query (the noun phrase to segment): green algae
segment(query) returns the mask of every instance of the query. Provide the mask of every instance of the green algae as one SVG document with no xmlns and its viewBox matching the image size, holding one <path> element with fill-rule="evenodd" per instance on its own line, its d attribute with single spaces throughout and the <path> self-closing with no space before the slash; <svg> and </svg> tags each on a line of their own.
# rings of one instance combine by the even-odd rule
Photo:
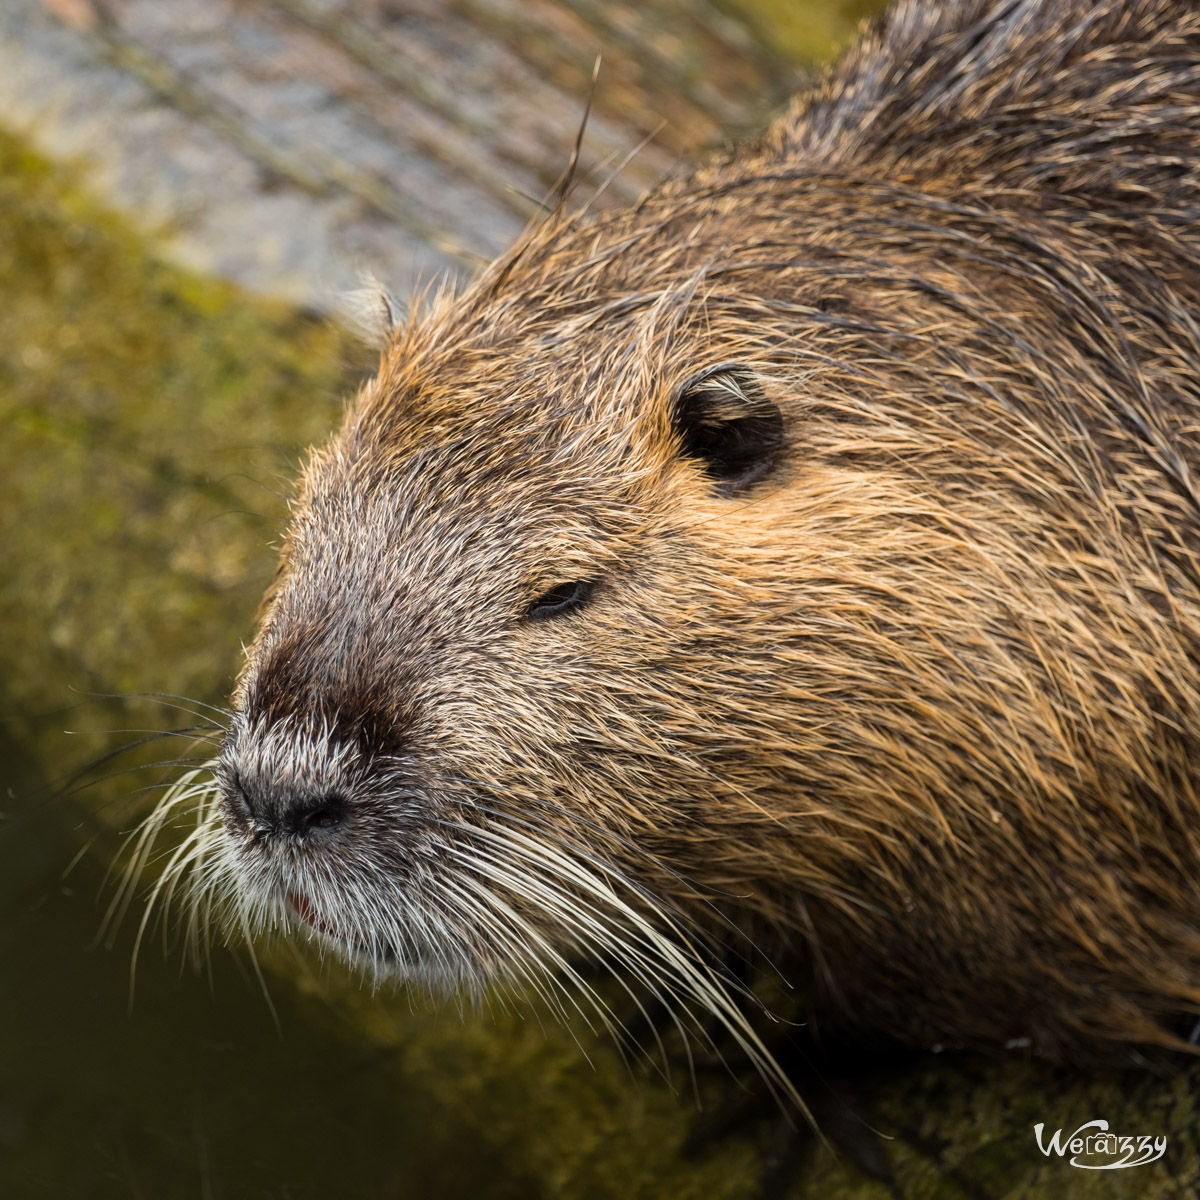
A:
<svg viewBox="0 0 1200 1200">
<path fill-rule="evenodd" d="M 780 60 L 806 67 L 826 61 L 851 40 L 863 22 L 881 12 L 885 6 L 884 0 L 830 0 L 817 4 L 802 4 L 789 0 L 721 0 L 719 6 L 747 23 L 767 49 Z"/>
<path fill-rule="evenodd" d="M 0 620 L 9 632 L 1 652 L 8 696 L 17 709 L 63 703 L 62 688 L 161 689 L 207 695 L 227 682 L 234 663 L 235 631 L 245 629 L 247 601 L 270 578 L 271 554 L 264 549 L 285 509 L 277 489 L 294 470 L 300 449 L 329 430 L 348 381 L 349 341 L 331 326 L 163 265 L 132 232 L 12 139 L 0 136 L 0 288 L 0 414 L 5 430 L 5 470 L 0 480 L 0 531 L 8 567 L 0 584 Z"/>
</svg>

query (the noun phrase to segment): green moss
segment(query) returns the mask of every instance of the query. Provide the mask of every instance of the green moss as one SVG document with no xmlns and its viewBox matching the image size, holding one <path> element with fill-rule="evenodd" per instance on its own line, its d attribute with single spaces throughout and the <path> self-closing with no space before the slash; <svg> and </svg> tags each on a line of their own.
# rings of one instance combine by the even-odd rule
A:
<svg viewBox="0 0 1200 1200">
<path fill-rule="evenodd" d="M 797 3 L 792 0 L 720 0 L 720 7 L 748 24 L 771 53 L 782 60 L 804 67 L 827 61 L 848 44 L 863 20 L 881 12 L 886 5 L 885 0 L 831 0 L 818 4 Z"/>
<path fill-rule="evenodd" d="M 349 342 L 333 327 L 163 264 L 137 235 L 82 194 L 61 169 L 52 169 L 12 138 L 0 135 L 0 290 L 0 423 L 6 431 L 6 469 L 0 477 L 0 531 L 7 567 L 0 579 L 0 621 L 8 632 L 0 652 L 9 703 L 19 711 L 70 702 L 74 690 L 163 689 L 210 697 L 228 682 L 238 641 L 273 563 L 265 545 L 274 535 L 285 506 L 277 492 L 308 441 L 321 438 L 337 417 L 337 396 L 347 389 Z M 213 631 L 221 629 L 224 648 L 216 651 Z"/>
</svg>

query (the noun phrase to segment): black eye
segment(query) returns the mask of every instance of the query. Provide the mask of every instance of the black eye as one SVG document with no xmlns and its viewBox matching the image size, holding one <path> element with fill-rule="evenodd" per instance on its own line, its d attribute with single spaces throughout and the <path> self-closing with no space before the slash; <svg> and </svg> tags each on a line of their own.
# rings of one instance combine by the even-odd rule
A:
<svg viewBox="0 0 1200 1200">
<path fill-rule="evenodd" d="M 538 619 L 553 617 L 582 605 L 590 598 L 595 586 L 595 581 L 583 580 L 559 584 L 545 593 L 529 607 L 527 616 Z"/>
<path fill-rule="evenodd" d="M 682 453 L 700 464 L 721 495 L 735 495 L 771 472 L 782 450 L 784 429 L 781 410 L 767 398 L 749 369 L 733 364 L 712 368 L 683 387 L 675 402 L 674 423 L 681 440 Z"/>
</svg>

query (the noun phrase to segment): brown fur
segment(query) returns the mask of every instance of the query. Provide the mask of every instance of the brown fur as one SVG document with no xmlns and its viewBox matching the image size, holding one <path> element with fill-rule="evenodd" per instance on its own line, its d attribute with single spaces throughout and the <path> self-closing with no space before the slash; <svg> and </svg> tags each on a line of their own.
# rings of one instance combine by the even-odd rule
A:
<svg viewBox="0 0 1200 1200">
<path fill-rule="evenodd" d="M 502 972 L 515 947 L 444 896 L 473 870 L 446 848 L 482 829 L 515 830 L 622 880 L 641 907 L 733 942 L 726 920 L 767 942 L 795 980 L 806 963 L 827 1021 L 916 1041 L 995 1045 L 1023 1037 L 1050 1054 L 1121 1043 L 1174 1042 L 1179 1014 L 1200 1012 L 1200 522 L 1195 477 L 1200 441 L 1200 17 L 1189 0 L 905 0 L 755 146 L 662 187 L 622 215 L 547 219 L 462 295 L 442 298 L 399 331 L 339 435 L 312 459 L 260 635 L 252 648 L 222 769 L 226 826 L 244 886 L 304 891 L 324 933 L 378 952 L 368 903 L 440 911 L 404 957 L 458 956 L 480 973 Z M 762 480 L 726 495 L 682 449 L 675 408 L 690 378 L 717 364 L 734 363 L 784 415 L 784 452 Z M 258 819 L 301 796 L 339 805 L 321 834 L 278 841 Z M 597 947 L 515 888 L 510 907 L 557 946 Z M 570 580 L 598 580 L 588 603 L 545 621 L 526 616 L 536 597 Z M 314 746 L 300 767 L 263 740 L 279 729 Z M 321 764 L 330 746 L 351 747 L 337 783 Z"/>
</svg>

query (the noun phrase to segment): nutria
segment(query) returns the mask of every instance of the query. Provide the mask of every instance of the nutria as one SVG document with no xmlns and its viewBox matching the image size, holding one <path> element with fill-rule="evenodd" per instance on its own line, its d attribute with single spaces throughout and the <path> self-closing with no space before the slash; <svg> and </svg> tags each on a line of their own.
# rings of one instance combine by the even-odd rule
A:
<svg viewBox="0 0 1200 1200">
<path fill-rule="evenodd" d="M 1026 1046 L 1063 1056 L 1181 1043 L 1200 999 L 1200 514 L 1193 472 L 1200 454 L 1200 17 L 1190 0 L 904 0 L 757 143 L 660 188 L 618 215 L 553 211 L 478 280 L 401 322 L 339 433 L 310 460 L 213 779 L 179 786 L 159 816 L 200 795 L 207 816 L 170 871 L 169 886 L 190 873 L 201 910 L 224 900 L 247 930 L 293 923 L 379 972 L 468 987 L 505 976 L 556 997 L 589 986 L 572 965 L 587 957 L 640 980 L 677 1009 L 707 1006 L 741 1029 L 720 950 L 755 944 L 811 994 L 820 1021 L 923 1045 Z"/>
</svg>

